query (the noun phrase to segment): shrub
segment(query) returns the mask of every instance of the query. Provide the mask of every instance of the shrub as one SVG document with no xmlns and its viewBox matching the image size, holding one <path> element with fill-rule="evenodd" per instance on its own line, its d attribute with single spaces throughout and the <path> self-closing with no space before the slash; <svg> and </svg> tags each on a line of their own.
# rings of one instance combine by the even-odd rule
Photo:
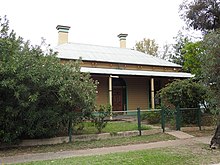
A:
<svg viewBox="0 0 220 165">
<path fill-rule="evenodd" d="M 52 137 L 56 135 L 63 123 L 67 128 L 68 122 L 70 126 L 74 121 L 79 120 L 86 116 L 90 115 L 95 106 L 96 84 L 88 73 L 81 73 L 79 62 L 69 62 L 62 64 L 56 56 L 56 53 L 51 50 L 43 51 L 40 46 L 33 46 L 28 43 L 30 42 L 24 42 L 21 37 L 17 37 L 14 31 L 9 31 L 9 26 L 6 18 L 3 20 L 0 16 L 0 99 L 0 144 L 3 143 L 12 144 L 24 138 L 43 138 Z M 81 113 L 74 113 L 78 111 Z"/>
<path fill-rule="evenodd" d="M 141 120 L 148 120 L 146 121 L 150 124 L 158 124 L 159 123 L 161 119 L 161 115 L 160 112 L 145 112 L 141 114 Z"/>
<path fill-rule="evenodd" d="M 182 110 L 181 113 L 182 126 L 183 126 L 187 125 L 186 126 L 190 124 L 197 124 L 197 110 L 195 109 L 191 110 L 193 109 L 189 109 L 187 110 Z"/>
<path fill-rule="evenodd" d="M 82 134 L 83 130 L 85 127 L 85 126 L 84 122 L 82 122 L 75 124 L 73 127 L 73 133 L 76 134 Z"/>
<path fill-rule="evenodd" d="M 106 127 L 108 120 L 104 120 L 108 117 L 110 117 L 111 107 L 110 105 L 104 106 L 105 105 L 100 105 L 99 109 L 94 112 L 96 113 L 92 115 L 92 118 L 95 126 L 98 131 L 98 133 L 101 133 L 104 128 Z"/>
<path fill-rule="evenodd" d="M 207 97 L 207 90 L 205 86 L 204 85 L 194 81 L 191 79 L 188 79 L 184 80 L 176 80 L 169 84 L 167 84 L 165 88 L 161 89 L 157 95 L 162 101 L 164 105 L 174 105 L 175 107 L 179 106 L 181 108 L 189 108 L 198 107 L 199 104 L 204 104 L 204 101 Z"/>
</svg>

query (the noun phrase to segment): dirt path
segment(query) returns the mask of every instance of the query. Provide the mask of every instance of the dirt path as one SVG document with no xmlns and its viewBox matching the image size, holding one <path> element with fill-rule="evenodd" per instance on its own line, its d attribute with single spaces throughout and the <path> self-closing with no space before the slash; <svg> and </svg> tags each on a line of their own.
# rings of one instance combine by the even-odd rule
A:
<svg viewBox="0 0 220 165">
<path fill-rule="evenodd" d="M 140 144 L 131 145 L 123 146 L 107 147 L 90 149 L 82 150 L 77 150 L 67 151 L 55 152 L 41 153 L 33 154 L 19 155 L 7 157 L 4 157 L 0 158 L 1 161 L 6 164 L 11 164 L 15 163 L 28 162 L 42 160 L 47 160 L 65 158 L 80 156 L 97 155 L 113 153 L 120 152 L 125 152 L 129 151 L 142 150 L 156 148 L 172 147 L 179 146 L 188 146 L 201 143 L 208 144 L 209 144 L 211 137 L 193 137 L 189 138 L 184 138 L 176 140 L 164 141 L 156 142 L 152 143 Z"/>
</svg>

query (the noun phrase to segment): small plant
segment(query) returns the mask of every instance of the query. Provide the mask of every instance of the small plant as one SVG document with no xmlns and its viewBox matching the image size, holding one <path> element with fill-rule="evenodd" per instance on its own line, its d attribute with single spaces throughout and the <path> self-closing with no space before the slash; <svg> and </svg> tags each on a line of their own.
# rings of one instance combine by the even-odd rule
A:
<svg viewBox="0 0 220 165">
<path fill-rule="evenodd" d="M 73 127 L 73 132 L 76 134 L 82 134 L 84 127 L 85 127 L 84 122 L 82 122 L 75 124 Z"/>
<path fill-rule="evenodd" d="M 108 120 L 105 119 L 108 117 L 110 117 L 111 107 L 110 105 L 104 106 L 105 105 L 100 105 L 99 109 L 97 110 L 96 110 L 95 114 L 92 115 L 92 118 L 95 126 L 98 131 L 98 133 L 101 133 L 104 128 L 106 127 Z"/>
</svg>

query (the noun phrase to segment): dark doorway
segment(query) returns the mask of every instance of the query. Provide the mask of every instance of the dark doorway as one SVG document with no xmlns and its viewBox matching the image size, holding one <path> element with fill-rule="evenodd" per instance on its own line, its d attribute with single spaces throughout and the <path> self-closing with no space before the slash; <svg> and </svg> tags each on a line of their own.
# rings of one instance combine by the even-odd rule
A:
<svg viewBox="0 0 220 165">
<path fill-rule="evenodd" d="M 123 110 L 123 88 L 114 88 L 113 91 L 113 110 L 115 111 L 119 111 Z"/>
<path fill-rule="evenodd" d="M 126 103 L 126 85 L 125 81 L 121 78 L 113 78 L 113 96 L 112 94 L 113 108 L 112 106 L 113 111 L 125 111 L 127 106 Z"/>
</svg>

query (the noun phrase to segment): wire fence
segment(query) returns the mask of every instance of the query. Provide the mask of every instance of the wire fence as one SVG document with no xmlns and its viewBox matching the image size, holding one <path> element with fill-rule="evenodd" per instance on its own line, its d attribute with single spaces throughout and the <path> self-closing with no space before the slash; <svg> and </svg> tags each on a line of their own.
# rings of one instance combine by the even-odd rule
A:
<svg viewBox="0 0 220 165">
<path fill-rule="evenodd" d="M 112 111 L 110 118 L 105 118 L 105 120 L 112 121 L 126 121 L 133 122 L 137 124 L 137 128 L 141 137 L 142 133 L 142 124 L 148 124 L 152 125 L 154 124 L 158 126 L 162 129 L 163 132 L 165 132 L 167 127 L 168 128 L 170 129 L 181 130 L 182 125 L 183 126 L 192 126 L 198 125 L 200 131 L 201 129 L 201 113 L 202 113 L 200 108 L 181 108 L 177 107 L 172 109 L 171 108 L 151 109 L 143 109 L 137 108 L 136 110 L 120 111 Z M 71 124 L 70 122 L 68 131 L 69 137 L 69 141 L 72 141 L 72 126 L 71 128 L 72 122 Z M 96 111 L 96 115 L 100 115 L 97 113 Z"/>
<path fill-rule="evenodd" d="M 128 117 L 132 118 L 137 120 L 138 128 L 141 128 L 141 124 L 145 118 L 149 123 L 154 124 L 160 124 L 162 129 L 164 133 L 165 131 L 166 126 L 172 129 L 179 130 L 181 130 L 182 125 L 183 126 L 195 126 L 195 125 L 199 127 L 199 130 L 201 130 L 201 113 L 202 113 L 200 108 L 181 108 L 177 107 L 172 109 L 168 108 L 154 109 L 143 109 L 137 108 L 136 110 L 120 111 L 113 111 L 113 118 L 122 119 Z"/>
</svg>

